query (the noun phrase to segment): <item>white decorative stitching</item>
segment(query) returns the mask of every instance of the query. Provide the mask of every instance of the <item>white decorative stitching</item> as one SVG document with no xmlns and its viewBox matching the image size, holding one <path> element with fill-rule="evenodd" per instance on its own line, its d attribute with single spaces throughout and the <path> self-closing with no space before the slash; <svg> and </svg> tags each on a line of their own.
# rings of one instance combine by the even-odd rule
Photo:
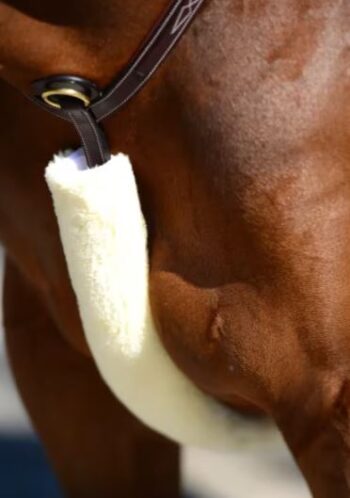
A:
<svg viewBox="0 0 350 498">
<path fill-rule="evenodd" d="M 193 14 L 196 7 L 200 2 L 202 0 L 188 0 L 188 3 L 182 7 L 176 20 L 172 29 L 171 34 L 173 35 L 175 34 L 189 21 Z"/>
</svg>

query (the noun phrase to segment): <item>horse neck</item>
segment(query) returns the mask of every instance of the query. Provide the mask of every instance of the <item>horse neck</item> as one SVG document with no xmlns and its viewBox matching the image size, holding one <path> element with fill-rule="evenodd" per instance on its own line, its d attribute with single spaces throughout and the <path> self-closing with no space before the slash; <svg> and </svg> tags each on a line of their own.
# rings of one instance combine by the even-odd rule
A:
<svg viewBox="0 0 350 498">
<path fill-rule="evenodd" d="M 167 0 L 158 0 L 146 5 L 139 0 L 128 2 L 105 0 L 93 1 L 65 0 L 59 4 L 52 2 L 43 5 L 36 0 L 28 6 L 23 0 L 16 0 L 10 3 L 1 3 L 0 8 L 0 37 L 2 41 L 0 48 L 0 77 L 23 91 L 30 91 L 30 81 L 53 74 L 75 74 L 90 79 L 102 87 L 109 83 L 132 55 L 168 2 Z M 18 43 L 18 36 L 26 32 L 26 44 Z"/>
</svg>

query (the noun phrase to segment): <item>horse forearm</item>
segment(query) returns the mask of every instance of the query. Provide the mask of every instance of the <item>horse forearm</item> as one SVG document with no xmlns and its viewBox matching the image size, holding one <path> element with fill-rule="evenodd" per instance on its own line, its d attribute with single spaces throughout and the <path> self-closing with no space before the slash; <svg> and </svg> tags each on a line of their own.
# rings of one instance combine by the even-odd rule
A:
<svg viewBox="0 0 350 498">
<path fill-rule="evenodd" d="M 174 498 L 179 496 L 179 468 L 178 447 L 149 430 L 132 417 L 112 395 L 102 381 L 92 361 L 72 348 L 56 328 L 38 294 L 14 266 L 7 263 L 5 282 L 5 319 L 7 343 L 11 364 L 19 389 L 33 423 L 41 438 L 67 497 L 127 497 Z"/>
<path fill-rule="evenodd" d="M 325 420 L 321 422 L 317 417 L 311 417 L 306 425 L 302 422 L 308 418 L 300 412 L 300 408 L 294 411 L 294 415 L 287 418 L 280 426 L 294 456 L 315 498 L 348 498 L 350 494 L 350 455 L 347 435 L 349 431 L 345 429 L 348 424 L 348 408 L 342 404 L 347 401 L 341 393 L 340 398 L 341 408 L 338 399 Z"/>
</svg>

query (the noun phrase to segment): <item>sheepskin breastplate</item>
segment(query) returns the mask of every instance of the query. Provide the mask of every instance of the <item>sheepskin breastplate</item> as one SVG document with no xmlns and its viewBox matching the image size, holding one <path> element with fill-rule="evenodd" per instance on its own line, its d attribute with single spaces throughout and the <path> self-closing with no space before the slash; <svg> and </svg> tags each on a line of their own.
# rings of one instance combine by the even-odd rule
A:
<svg viewBox="0 0 350 498">
<path fill-rule="evenodd" d="M 105 164 L 97 168 L 87 169 L 82 151 L 78 151 L 68 156 L 57 155 L 46 169 L 46 179 L 51 191 L 71 280 L 77 299 L 81 318 L 89 346 L 102 377 L 119 400 L 137 417 L 151 428 L 180 443 L 216 449 L 229 449 L 250 442 L 254 444 L 267 443 L 279 437 L 273 426 L 268 422 L 257 423 L 236 414 L 201 392 L 185 376 L 172 361 L 160 341 L 153 322 L 148 295 L 148 272 L 147 231 L 140 203 L 132 168 L 129 159 L 123 155 L 114 156 Z"/>
</svg>

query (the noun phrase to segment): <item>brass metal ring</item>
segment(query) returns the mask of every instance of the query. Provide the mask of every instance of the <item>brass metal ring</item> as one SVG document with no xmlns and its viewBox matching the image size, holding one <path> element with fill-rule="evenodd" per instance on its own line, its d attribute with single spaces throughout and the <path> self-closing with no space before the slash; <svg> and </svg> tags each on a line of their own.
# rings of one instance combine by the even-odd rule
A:
<svg viewBox="0 0 350 498">
<path fill-rule="evenodd" d="M 79 91 L 72 88 L 61 88 L 57 89 L 53 89 L 44 91 L 41 95 L 41 97 L 46 103 L 52 107 L 60 109 L 63 107 L 58 103 L 51 99 L 51 97 L 56 96 L 67 96 L 79 100 L 83 103 L 85 107 L 89 106 L 91 101 L 89 97 L 85 94 Z"/>
</svg>

